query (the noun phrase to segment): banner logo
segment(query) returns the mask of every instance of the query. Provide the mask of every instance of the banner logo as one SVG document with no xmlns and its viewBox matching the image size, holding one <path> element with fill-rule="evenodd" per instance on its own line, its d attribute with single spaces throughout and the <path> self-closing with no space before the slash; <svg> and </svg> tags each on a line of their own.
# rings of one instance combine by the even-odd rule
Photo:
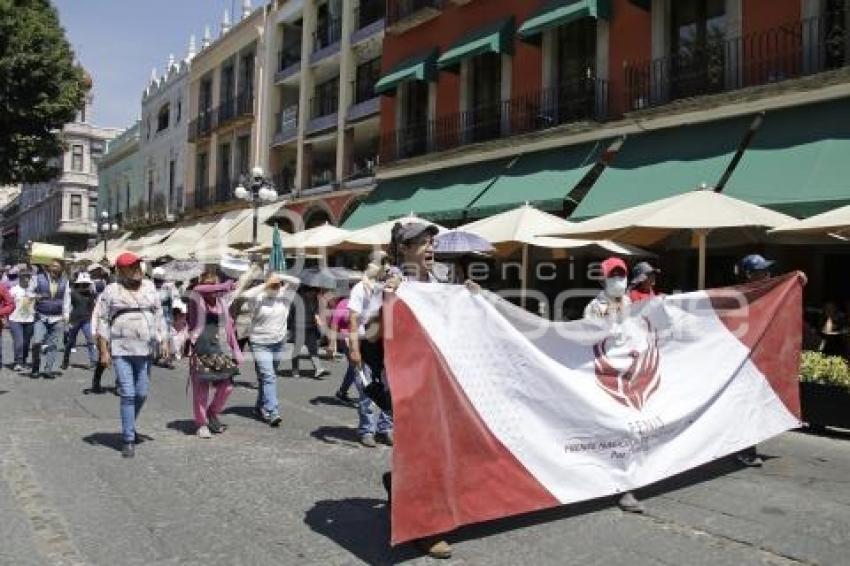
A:
<svg viewBox="0 0 850 566">
<path fill-rule="evenodd" d="M 612 336 L 607 337 L 593 347 L 595 358 L 594 362 L 597 384 L 617 401 L 622 404 L 640 411 L 658 388 L 660 384 L 658 338 L 648 319 L 643 316 L 641 324 L 625 324 Z"/>
</svg>

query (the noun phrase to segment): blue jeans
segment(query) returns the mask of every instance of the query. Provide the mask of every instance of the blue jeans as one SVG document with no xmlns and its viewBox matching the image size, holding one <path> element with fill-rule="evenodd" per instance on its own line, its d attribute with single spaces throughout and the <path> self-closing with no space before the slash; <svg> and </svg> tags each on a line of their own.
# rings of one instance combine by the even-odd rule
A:
<svg viewBox="0 0 850 566">
<path fill-rule="evenodd" d="M 43 356 L 33 356 L 33 374 L 42 371 L 46 373 L 56 371 L 58 349 L 60 340 L 64 333 L 64 322 L 61 320 L 54 322 L 49 322 L 41 317 L 37 317 L 34 323 L 33 340 L 33 349 L 43 349 Z M 36 366 L 41 366 L 41 357 L 43 357 L 43 369 Z"/>
<path fill-rule="evenodd" d="M 283 353 L 284 341 L 271 344 L 251 344 L 258 381 L 258 393 L 256 407 L 263 410 L 269 416 L 279 416 L 279 408 L 277 390 L 277 369 Z"/>
<path fill-rule="evenodd" d="M 358 434 L 361 436 L 365 434 L 385 433 L 391 431 L 393 427 L 392 417 L 373 404 L 366 394 L 363 385 L 359 379 L 355 379 L 355 384 L 359 393 L 358 408 L 358 415 L 359 419 L 358 428 Z M 367 376 L 367 380 L 370 374 L 370 370 L 368 365 L 364 364 L 363 368 Z"/>
<path fill-rule="evenodd" d="M 125 443 L 134 442 L 136 430 L 135 423 L 148 395 L 151 360 L 149 356 L 118 356 L 112 359 L 120 400 L 120 413 L 122 428 L 122 438 Z"/>
<path fill-rule="evenodd" d="M 71 349 L 75 347 L 77 338 L 81 330 L 86 341 L 90 364 L 94 365 L 98 361 L 98 357 L 92 336 L 90 320 L 83 320 L 74 323 L 71 327 L 67 336 L 68 338 L 64 355 L 64 363 L 67 364 L 70 359 Z"/>
<path fill-rule="evenodd" d="M 340 387 L 339 392 L 346 394 L 355 381 L 356 375 L 356 370 L 352 365 L 349 360 L 347 369 Z M 338 351 L 343 354 L 348 358 L 349 349 L 347 340 L 339 339 L 337 347 Z"/>
<path fill-rule="evenodd" d="M 25 363 L 29 353 L 30 345 L 32 339 L 34 323 L 26 323 L 10 321 L 9 328 L 12 335 L 14 347 L 14 363 L 21 366 Z M 0 364 L 2 360 L 0 357 Z"/>
</svg>

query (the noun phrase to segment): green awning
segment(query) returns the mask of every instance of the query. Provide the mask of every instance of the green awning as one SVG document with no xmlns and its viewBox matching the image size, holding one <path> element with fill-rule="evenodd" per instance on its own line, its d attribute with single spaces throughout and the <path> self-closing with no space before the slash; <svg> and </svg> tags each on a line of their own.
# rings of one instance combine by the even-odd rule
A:
<svg viewBox="0 0 850 566">
<path fill-rule="evenodd" d="M 401 83 L 407 81 L 432 81 L 436 76 L 436 68 L 437 52 L 434 50 L 425 55 L 409 59 L 397 65 L 390 71 L 379 79 L 375 85 L 374 89 L 377 94 L 381 94 L 395 89 Z"/>
<path fill-rule="evenodd" d="M 727 184 L 725 192 L 730 195 L 798 217 L 806 217 L 850 203 L 850 98 L 837 101 L 821 103 L 773 111 L 766 114 L 764 121 Z"/>
<path fill-rule="evenodd" d="M 490 26 L 462 39 L 446 51 L 438 60 L 438 68 L 443 69 L 458 65 L 464 59 L 487 53 L 512 53 L 514 32 L 514 18 L 508 18 L 494 26 Z"/>
<path fill-rule="evenodd" d="M 697 187 L 704 183 L 710 185 L 716 185 L 730 163 L 739 144 L 749 127 L 752 116 L 694 125 L 670 128 L 629 136 L 611 164 L 607 167 L 571 216 L 573 220 L 594 217 L 674 195 Z"/>
<path fill-rule="evenodd" d="M 568 24 L 586 17 L 610 19 L 611 13 L 610 0 L 550 0 L 541 9 L 522 24 L 517 33 L 523 39 L 531 39 L 549 29 Z"/>
<path fill-rule="evenodd" d="M 469 217 L 480 218 L 500 213 L 527 202 L 543 210 L 558 212 L 563 209 L 564 201 L 570 192 L 594 166 L 608 142 L 598 142 L 572 146 L 520 155 L 504 168 L 494 184 L 475 202 L 470 204 Z"/>
<path fill-rule="evenodd" d="M 358 207 L 344 224 L 345 229 L 359 229 L 413 213 L 436 222 L 443 222 L 461 219 L 467 204 L 488 187 L 500 170 L 504 170 L 507 160 L 499 160 L 445 169 L 382 181 L 378 185 Z"/>
</svg>

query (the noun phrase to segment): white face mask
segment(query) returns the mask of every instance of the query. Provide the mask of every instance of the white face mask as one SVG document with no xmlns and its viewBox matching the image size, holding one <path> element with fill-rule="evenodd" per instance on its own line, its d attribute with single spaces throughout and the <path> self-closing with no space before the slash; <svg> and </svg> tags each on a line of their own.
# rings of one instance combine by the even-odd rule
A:
<svg viewBox="0 0 850 566">
<path fill-rule="evenodd" d="M 620 298 L 625 294 L 627 287 L 627 281 L 625 277 L 616 276 L 618 277 L 612 277 L 605 280 L 605 291 L 608 296 L 614 298 Z"/>
</svg>

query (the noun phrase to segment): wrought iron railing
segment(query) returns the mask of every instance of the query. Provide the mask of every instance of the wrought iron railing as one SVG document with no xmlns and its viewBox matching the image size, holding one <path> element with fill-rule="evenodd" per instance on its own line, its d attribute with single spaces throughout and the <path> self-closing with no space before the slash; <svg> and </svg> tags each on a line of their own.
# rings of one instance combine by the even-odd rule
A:
<svg viewBox="0 0 850 566">
<path fill-rule="evenodd" d="M 254 115 L 254 96 L 253 91 L 247 90 L 240 93 L 239 94 L 236 99 L 236 117 L 249 116 Z"/>
<path fill-rule="evenodd" d="M 784 81 L 850 65 L 850 19 L 844 10 L 802 20 L 744 36 L 691 46 L 669 56 L 625 66 L 626 109 L 635 110 L 662 105 L 675 100 L 708 94 L 725 92 Z"/>
<path fill-rule="evenodd" d="M 432 9 L 441 10 L 444 4 L 444 0 L 387 0 L 386 5 L 386 11 L 387 25 L 391 26 L 407 18 L 424 9 Z"/>
<path fill-rule="evenodd" d="M 329 20 L 315 31 L 313 35 L 314 41 L 314 47 L 313 51 L 316 52 L 329 46 L 341 40 L 342 22 L 340 18 L 329 19 Z"/>
<path fill-rule="evenodd" d="M 424 122 L 386 133 L 382 136 L 380 154 L 382 163 L 429 153 L 439 152 L 465 145 L 542 130 L 569 123 L 588 120 L 603 121 L 608 118 L 608 100 L 609 94 L 607 81 L 589 78 L 571 81 L 555 88 L 546 89 L 513 98 L 496 105 L 481 107 L 440 117 L 430 122 Z"/>
<path fill-rule="evenodd" d="M 188 126 L 188 140 L 190 143 L 207 136 L 212 132 L 217 122 L 217 113 L 214 109 L 209 109 L 198 114 L 198 115 L 195 119 L 191 120 Z"/>
<path fill-rule="evenodd" d="M 229 98 L 222 101 L 219 106 L 217 111 L 218 117 L 218 126 L 222 126 L 236 117 L 236 98 Z"/>
</svg>

